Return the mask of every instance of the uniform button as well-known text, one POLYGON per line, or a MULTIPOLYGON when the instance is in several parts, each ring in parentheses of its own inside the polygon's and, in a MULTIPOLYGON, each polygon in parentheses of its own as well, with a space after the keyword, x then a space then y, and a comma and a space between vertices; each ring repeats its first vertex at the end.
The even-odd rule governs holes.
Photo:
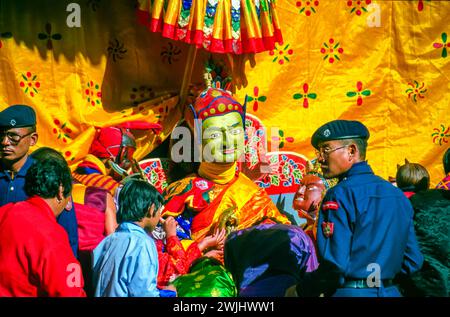
POLYGON ((13 191, 14 189, 14 187, 12 185, 10 188, 10 191, 13 191))

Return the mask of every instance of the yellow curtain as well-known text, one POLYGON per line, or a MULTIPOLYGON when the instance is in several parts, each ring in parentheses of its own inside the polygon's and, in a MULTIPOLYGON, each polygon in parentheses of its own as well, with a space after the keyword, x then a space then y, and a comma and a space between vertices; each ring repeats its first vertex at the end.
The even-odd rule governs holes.
MULTIPOLYGON (((334 119, 357 119, 366 124, 371 132, 367 157, 375 172, 385 178, 396 174, 396 165, 404 163, 404 158, 423 164, 430 172, 434 186, 443 175, 442 156, 450 140, 449 70, 450 29, 448 25, 450 1, 415 1, 279 0, 273 1, 277 8, 277 20, 282 30, 284 43, 272 51, 257 53, 256 66, 244 65, 248 84, 237 91, 238 100, 249 95, 248 112, 260 118, 268 130, 269 152, 278 146, 281 151, 293 151, 314 159, 314 150, 310 144, 310 136, 321 124, 334 119)), ((140 135, 136 159, 142 158, 165 139, 181 116, 176 106, 189 48, 188 44, 167 39, 137 23, 135 2, 122 0, 100 1, 2 0, 0 4, 0 110, 12 104, 28 104, 38 111, 39 146, 49 146, 61 150, 73 167, 87 152, 96 126, 105 126, 128 120, 139 119, 163 123, 162 134, 140 135), (68 26, 75 20, 70 3, 79 4, 81 26, 68 26)), ((198 57, 196 73, 204 61, 198 57)))
POLYGON ((129 120, 143 120, 162 124, 163 130, 160 134, 148 133, 137 134, 139 148, 134 157, 141 159, 164 140, 181 117, 181 112, 176 107, 189 45, 164 39, 158 34, 149 33, 144 26, 137 25, 134 1, 52 1, 48 0, 36 1, 29 0, 21 1, 6 0, 0 2, 0 111, 12 104, 28 104, 37 111, 38 146, 49 146, 61 151, 73 168, 88 152, 96 127, 109 126, 129 120), (72 3, 79 4, 79 10, 68 5, 72 3), (80 27, 76 25, 78 12, 80 27))
POLYGON ((284 42, 273 51, 257 54, 254 69, 247 63, 245 71, 249 84, 238 91, 239 101, 248 95, 250 100, 246 110, 261 119, 268 132, 269 149, 279 147, 281 151, 292 151, 302 154, 311 159, 315 157, 310 141, 311 136, 318 127, 328 121, 336 119, 360 120, 367 125, 371 133, 367 157, 375 172, 386 179, 390 176, 395 176, 397 164, 404 164, 404 159, 424 165, 430 171, 432 187, 444 176, 442 157, 449 145, 450 135, 450 55, 450 29, 448 21, 450 14, 450 1, 367 1, 327 0, 312 1, 286 0, 277 2, 278 11, 284 42))

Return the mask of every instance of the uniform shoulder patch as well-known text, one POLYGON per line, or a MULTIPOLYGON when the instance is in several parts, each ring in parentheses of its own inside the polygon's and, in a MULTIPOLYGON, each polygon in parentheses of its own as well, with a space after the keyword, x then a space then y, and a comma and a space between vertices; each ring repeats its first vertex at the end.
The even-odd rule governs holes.
POLYGON ((339 204, 337 202, 333 201, 327 201, 329 202, 325 202, 322 204, 322 208, 325 212, 325 210, 335 210, 339 209, 339 204))
POLYGON ((324 235, 324 236, 328 238, 332 236, 334 231, 334 223, 330 222, 322 222, 321 227, 322 225, 322 231, 324 235))

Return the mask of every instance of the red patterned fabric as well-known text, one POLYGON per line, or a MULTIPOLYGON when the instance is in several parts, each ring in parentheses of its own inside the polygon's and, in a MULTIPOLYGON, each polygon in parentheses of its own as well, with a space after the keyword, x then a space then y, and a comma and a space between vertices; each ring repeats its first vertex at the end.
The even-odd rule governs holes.
POLYGON ((157 282, 159 288, 162 288, 166 286, 178 276, 188 273, 190 265, 195 259, 200 258, 202 254, 198 247, 198 243, 194 242, 185 250, 176 236, 168 238, 165 247, 162 240, 156 240, 158 255, 159 268, 157 282))

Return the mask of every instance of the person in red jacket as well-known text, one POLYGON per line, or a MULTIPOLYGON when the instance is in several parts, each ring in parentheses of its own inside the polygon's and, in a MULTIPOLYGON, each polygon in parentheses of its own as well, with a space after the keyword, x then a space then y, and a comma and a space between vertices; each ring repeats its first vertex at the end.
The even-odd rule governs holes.
POLYGON ((63 156, 59 157, 50 157, 43 161, 35 162, 28 171, 25 178, 25 190, 30 199, 16 203, 10 203, 0 208, 0 297, 60 297, 82 297, 86 295, 83 289, 84 282, 80 265, 72 253, 67 234, 62 227, 57 224, 56 217, 65 210, 70 210, 72 204, 70 199, 72 186, 71 172, 63 156))
POLYGON ((157 282, 160 289, 164 289, 179 276, 187 274, 192 263, 197 259, 203 256, 215 258, 223 261, 223 251, 226 235, 226 229, 218 230, 212 235, 208 235, 198 243, 194 241, 188 246, 183 246, 176 234, 177 222, 173 217, 169 216, 165 220, 161 220, 164 238, 158 236, 157 232, 161 232, 161 227, 153 232, 158 253, 158 259, 159 265, 157 282))

